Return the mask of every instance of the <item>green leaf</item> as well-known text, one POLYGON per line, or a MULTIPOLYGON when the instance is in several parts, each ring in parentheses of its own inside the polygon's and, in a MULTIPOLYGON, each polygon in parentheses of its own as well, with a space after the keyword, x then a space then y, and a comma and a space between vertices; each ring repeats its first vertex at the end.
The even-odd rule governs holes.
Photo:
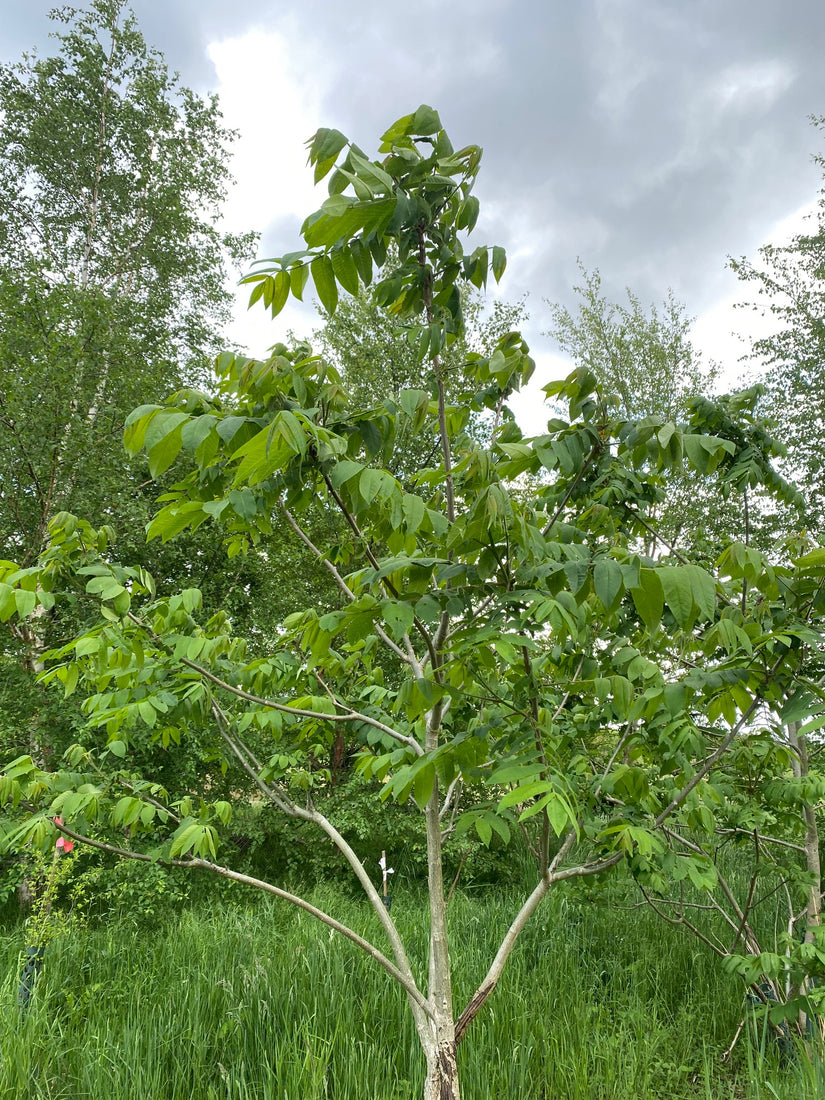
POLYGON ((364 246, 363 241, 359 238, 355 238, 350 241, 349 246, 351 255, 356 267, 360 281, 367 287, 370 283, 372 278, 373 262, 369 249, 364 246))
POLYGON ((500 246, 493 246, 492 251, 492 259, 491 263, 493 274, 497 284, 500 280, 506 267, 506 253, 504 248, 500 246))
POLYGON ((800 735, 807 735, 821 729, 825 724, 825 713, 822 713, 801 725, 798 731, 800 735))
POLYGON ((144 405, 133 411, 126 419, 123 440, 125 449, 129 454, 134 455, 143 447, 146 432, 150 423, 158 413, 162 411, 162 407, 155 405, 144 405))
POLYGON ((594 591, 607 612, 612 610, 617 602, 623 587, 623 580, 621 568, 617 562, 610 558, 603 558, 596 562, 594 569, 594 591))
POLYGON ((34 591, 27 591, 20 589, 14 590, 14 600, 16 607, 17 613, 20 618, 25 618, 32 613, 38 600, 34 591))
POLYGON ((417 135, 426 136, 436 134, 442 129, 442 125, 438 112, 428 105, 421 104, 413 116, 411 126, 408 132, 417 135))
POLYGON ((697 606, 701 615, 705 619, 713 619, 716 612, 716 589, 715 582, 712 576, 699 566, 693 565, 682 567, 691 587, 693 599, 697 606))
POLYGON ((412 794, 418 808, 423 811, 426 807, 433 792, 435 780, 435 764, 427 761, 417 772, 413 783, 412 794))
POLYGON ((125 587, 112 576, 93 577, 87 584, 86 589, 87 593, 98 596, 101 600, 105 601, 114 600, 126 591, 125 587))
POLYGON ((499 803, 499 810, 506 808, 512 805, 524 803, 535 797, 546 795, 551 787, 547 780, 539 780, 533 782, 527 783, 508 792, 502 797, 499 803))
POLYGON ((203 414, 189 419, 181 428, 181 442, 184 449, 193 453, 197 448, 209 435, 217 424, 217 417, 207 414, 203 414))
POLYGON ((164 472, 173 462, 181 448, 181 430, 184 423, 190 419, 188 414, 176 411, 161 410, 152 417, 147 427, 143 445, 149 457, 150 474, 155 477, 164 472))
POLYGON ((330 256, 334 273, 337 280, 344 289, 352 295, 356 295, 359 287, 359 278, 358 269, 349 247, 344 246, 333 251, 330 256))
POLYGON ((310 273, 309 266, 305 263, 300 263, 291 268, 289 273, 290 281, 290 288, 294 297, 301 301, 303 300, 303 292, 310 273))
POLYGON ((804 570, 817 570, 825 568, 825 547, 818 547, 811 551, 794 560, 794 565, 798 568, 804 570))
POLYGON ((418 530, 425 515, 425 505, 423 500, 415 494, 404 493, 402 500, 402 510, 407 531, 411 534, 418 530))
POLYGON ((295 454, 304 454, 307 446, 307 438, 303 428, 293 412, 286 410, 278 414, 275 423, 278 434, 295 454))
POLYGON ((370 193, 374 195, 383 194, 391 194, 393 190, 393 181, 391 176, 387 173, 376 163, 359 154, 353 146, 348 158, 348 161, 355 173, 357 180, 363 181, 369 189, 370 193))
POLYGON ((422 409, 425 411, 429 408, 430 397, 429 393, 423 390, 415 389, 404 389, 398 396, 398 403, 403 411, 411 420, 416 421, 422 409))
POLYGON ((658 569, 658 576, 661 581, 665 599, 680 628, 687 632, 691 630, 696 619, 697 609, 694 601, 691 580, 691 575, 687 567, 679 566, 666 566, 658 569))
POLYGON ((383 471, 370 467, 364 468, 359 479, 359 491, 366 502, 371 503, 378 494, 382 484, 383 478, 383 471))
POLYGON ((784 723, 802 721, 810 716, 818 707, 818 698, 806 689, 798 688, 786 700, 780 711, 780 717, 784 723))
POLYGON ((615 675, 611 678, 612 684, 612 692, 614 704, 617 711, 617 717, 622 718, 626 718, 629 713, 633 697, 633 687, 630 681, 626 677, 615 675))
POLYGON ((345 459, 337 463, 329 476, 332 484, 336 489, 339 488, 347 482, 361 473, 364 468, 362 464, 349 459, 345 459))
POLYGON ((273 318, 279 314, 283 308, 289 296, 291 284, 291 277, 289 272, 282 270, 277 273, 274 279, 274 284, 271 305, 271 314, 273 318))
POLYGON ((170 858, 175 858, 184 855, 198 845, 202 838, 205 826, 197 823, 188 824, 185 822, 175 833, 170 850, 170 858))
POLYGON ((386 599, 381 602, 382 615, 389 628, 393 637, 397 640, 403 637, 413 625, 414 619, 414 610, 410 604, 397 600, 386 599))
POLYGON ((68 666, 64 683, 64 697, 70 696, 75 690, 78 682, 79 674, 78 666, 73 664, 68 666))
POLYGON ((152 704, 147 700, 143 700, 138 703, 138 711, 141 718, 145 724, 151 728, 155 726, 157 719, 157 712, 152 704))
POLYGON ((313 259, 310 266, 311 272, 317 293, 324 308, 330 314, 334 313, 338 302, 338 292, 332 263, 328 256, 322 255, 313 259))
POLYGON ((548 802, 545 808, 549 821, 557 837, 561 836, 563 832, 567 830, 570 825, 575 823, 575 818, 571 813, 569 807, 563 799, 555 795, 548 802))
POLYGON ((635 607, 647 630, 651 633, 656 630, 661 620, 664 607, 664 598, 662 586, 656 569, 642 567, 639 572, 639 585, 631 589, 631 594, 635 607))
POLYGON ((308 162, 315 165, 314 180, 316 184, 328 173, 333 166, 340 152, 347 144, 348 139, 340 131, 330 128, 320 128, 308 143, 309 147, 308 162))

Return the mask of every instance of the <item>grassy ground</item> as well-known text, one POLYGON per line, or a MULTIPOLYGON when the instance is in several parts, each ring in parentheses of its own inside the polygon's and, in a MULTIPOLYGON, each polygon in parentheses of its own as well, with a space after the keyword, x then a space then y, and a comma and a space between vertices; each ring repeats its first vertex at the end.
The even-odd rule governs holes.
MULTIPOLYGON (((249 903, 240 892, 236 904, 225 901, 175 914, 149 928, 126 920, 61 936, 51 944, 28 1018, 21 1020, 16 998, 23 930, 16 926, 0 932, 6 967, 0 998, 0 1096, 4 1100, 54 1098, 77 1100, 391 1100, 419 1096, 424 1068, 403 997, 358 950, 285 905, 265 900, 249 903)), ((464 1100, 615 1100, 808 1097, 825 1095, 825 1081, 757 1053, 743 1033, 730 1062, 720 1062, 742 1014, 742 990, 700 946, 642 910, 612 914, 598 898, 559 893, 548 901, 519 944, 499 989, 472 1028, 460 1052, 464 1100)), ((461 1006, 480 979, 519 901, 515 892, 489 890, 468 896, 457 893, 450 905, 457 1003, 461 1006)), ((423 960, 424 898, 398 890, 392 913, 423 960)), ((315 891, 314 901, 362 930, 374 933, 374 920, 364 904, 330 889, 315 891)))

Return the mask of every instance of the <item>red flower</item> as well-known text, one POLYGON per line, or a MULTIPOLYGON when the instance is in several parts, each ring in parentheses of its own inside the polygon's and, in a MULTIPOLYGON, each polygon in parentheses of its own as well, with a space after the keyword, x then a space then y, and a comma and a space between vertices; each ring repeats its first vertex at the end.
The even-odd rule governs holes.
MULTIPOLYGON (((61 850, 67 854, 73 850, 74 842, 60 835, 58 838, 55 845, 56 850, 61 850)), ((56 826, 62 826, 62 819, 57 816, 54 820, 56 826)))

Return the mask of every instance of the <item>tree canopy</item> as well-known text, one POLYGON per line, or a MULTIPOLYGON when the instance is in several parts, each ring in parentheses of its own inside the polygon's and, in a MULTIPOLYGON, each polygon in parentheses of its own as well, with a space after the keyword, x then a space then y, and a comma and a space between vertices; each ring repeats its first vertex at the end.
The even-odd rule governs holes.
MULTIPOLYGON (((466 330, 462 283, 480 287, 505 272, 502 248, 464 243, 477 218, 478 146, 453 147, 436 111, 424 104, 386 130, 374 160, 337 130, 321 129, 308 146, 317 181, 329 177, 329 198, 302 225, 303 248, 262 264, 248 278, 253 298, 276 313, 312 281, 327 312, 364 286, 403 327, 405 341, 433 383, 354 402, 338 370, 301 343, 258 359, 227 352, 217 359, 215 388, 187 388, 129 414, 124 440, 130 454, 144 453, 155 479, 179 467, 147 534, 168 541, 198 527, 220 531, 231 552, 241 553, 289 531, 315 556, 336 587, 334 606, 309 605, 288 616, 272 639, 239 637, 227 613, 202 615, 200 594, 190 587, 160 591, 144 567, 119 564, 107 554, 110 535, 63 510, 51 520, 49 545, 36 566, 3 565, 0 618, 12 621, 81 597, 100 610, 92 627, 51 654, 45 678, 82 695, 89 728, 55 768, 22 755, 0 776, 0 797, 23 814, 13 842, 47 842, 58 829, 73 840, 131 859, 164 861, 258 886, 302 908, 361 947, 404 991, 427 1064, 426 1100, 459 1096, 456 1048, 493 992, 522 930, 550 889, 623 866, 646 893, 662 898, 687 883, 710 893, 721 883, 714 863, 690 837, 801 826, 801 810, 825 792, 822 777, 790 775, 791 753, 772 735, 770 714, 811 714, 821 695, 807 654, 821 646, 825 550, 775 558, 731 539, 711 561, 668 549, 655 526, 670 474, 686 465, 706 479, 741 477, 791 504, 797 497, 754 443, 747 398, 695 401, 687 420, 617 408, 584 363, 543 391, 558 409, 541 435, 527 439, 501 408, 534 368, 519 332, 502 332, 494 348, 467 352, 455 391, 446 378, 447 354, 466 330), (209 737, 238 788, 246 783, 279 813, 314 826, 340 850, 373 908, 376 937, 367 939, 281 886, 256 880, 218 861, 219 843, 233 806, 207 785, 176 800, 134 764, 141 746, 157 742, 172 749, 194 729, 209 737), (418 966, 359 857, 324 810, 325 775, 317 763, 343 725, 357 735, 360 773, 372 780, 376 815, 389 800, 418 807, 426 846, 430 921, 426 965, 418 966), (520 824, 536 831, 536 879, 468 1003, 454 1006, 443 869, 443 841, 453 830, 506 840, 520 824), (390 465, 401 432, 417 439, 431 462, 404 479, 390 465), (338 522, 320 535, 305 522, 320 498, 338 522), (471 419, 488 412, 495 430, 479 440, 471 419)), ((776 966, 739 934, 721 953, 756 989, 765 977, 782 992, 776 966)), ((820 993, 800 983, 779 1004, 789 1015, 819 1002, 820 993)), ((799 950, 792 963, 805 978, 819 957, 799 950)))

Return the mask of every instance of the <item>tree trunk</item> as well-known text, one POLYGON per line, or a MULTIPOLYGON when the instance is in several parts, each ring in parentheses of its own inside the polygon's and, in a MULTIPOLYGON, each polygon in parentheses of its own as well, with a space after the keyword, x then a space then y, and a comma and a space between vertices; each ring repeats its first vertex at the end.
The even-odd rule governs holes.
MULTIPOLYGON (((816 929, 820 926, 822 919, 822 890, 818 824, 815 807, 806 804, 803 808, 803 817, 805 824, 805 841, 806 867, 814 880, 809 890, 806 915, 805 943, 812 943, 815 938, 816 929)), ((800 733, 800 723, 796 721, 787 723, 789 741, 797 756, 793 763, 793 772, 799 779, 809 776, 809 769, 806 734, 800 733)), ((809 1022, 802 1013, 803 1032, 807 1032, 809 1022)), ((823 1034, 823 1023, 820 1018, 819 1029, 823 1034)))
POLYGON ((460 1100, 460 1096, 455 1039, 445 1036, 439 1045, 425 1052, 427 1060, 427 1076, 424 1089, 424 1100, 460 1100))
MULTIPOLYGON (((815 929, 821 924, 821 868, 820 864, 818 824, 814 807, 806 805, 803 809, 803 816, 805 824, 805 848, 807 869, 814 878, 814 883, 809 890, 807 910, 806 942, 813 942, 815 929)), ((809 771, 806 735, 799 733, 800 722, 788 722, 789 741, 796 754, 793 770, 798 778, 807 778, 809 771)))
MULTIPOLYGON (((425 809, 428 861, 428 895, 430 916, 429 971, 429 998, 434 1010, 434 1017, 427 1022, 429 1036, 420 1035, 428 1067, 423 1100, 461 1100, 456 1055, 456 1034, 453 1006, 445 891, 444 893, 439 783, 436 776, 431 796, 425 809)), ((436 749, 443 712, 442 703, 436 703, 428 718, 427 751, 436 749)))

